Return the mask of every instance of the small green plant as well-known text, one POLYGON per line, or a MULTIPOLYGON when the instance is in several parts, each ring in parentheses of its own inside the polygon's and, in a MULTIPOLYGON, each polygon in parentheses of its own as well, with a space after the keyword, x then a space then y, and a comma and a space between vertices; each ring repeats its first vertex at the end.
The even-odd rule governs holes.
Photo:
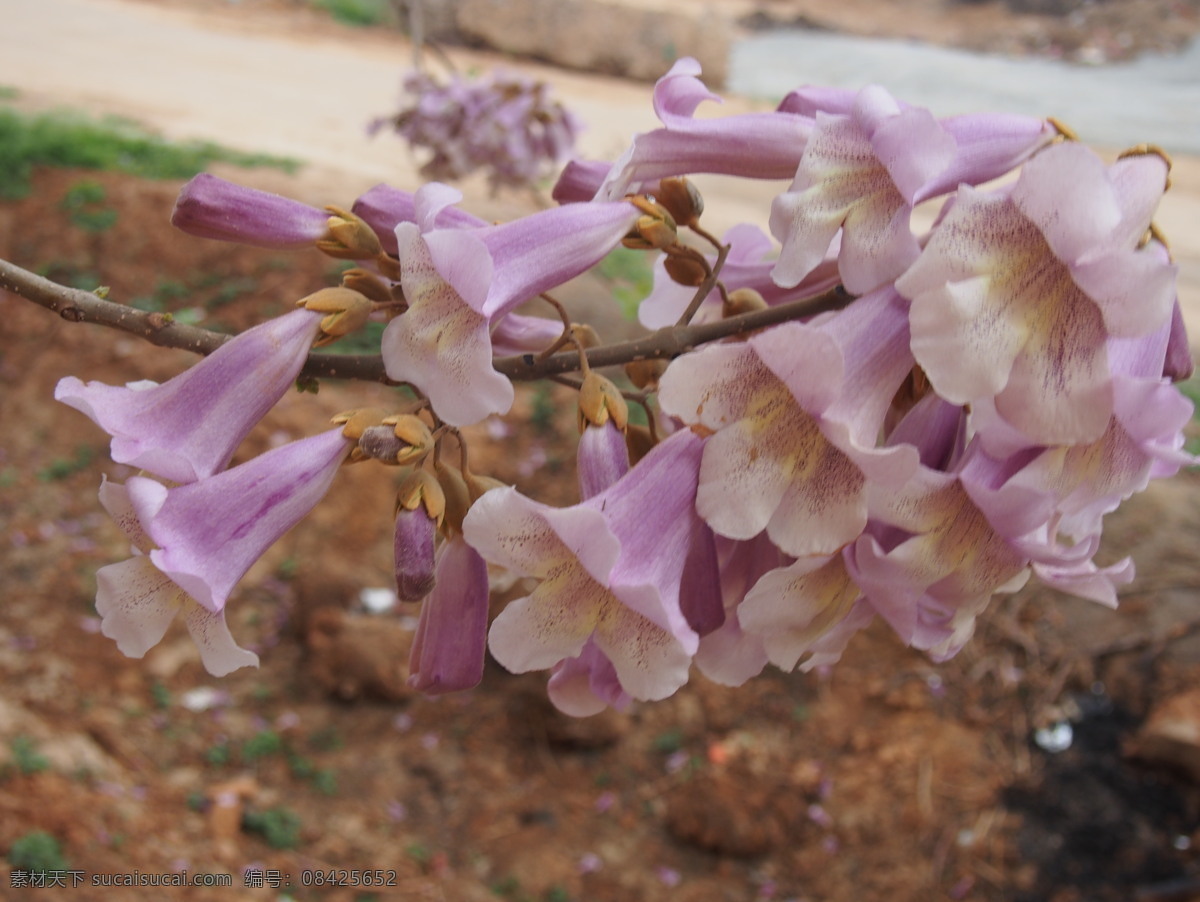
POLYGON ((11 739, 9 744, 13 762, 20 773, 24 775, 28 775, 40 772, 49 768, 49 760, 39 752, 36 741, 31 737, 24 735, 16 735, 11 739))
POLYGON ((247 763, 281 752, 284 747, 283 738, 277 733, 270 730, 263 730, 246 741, 242 748, 242 757, 247 763))
POLYGON ((353 26, 375 26, 385 24, 389 21, 390 13, 387 0, 314 0, 314 5, 329 12, 336 21, 353 26))
POLYGON ((291 172, 299 168, 297 160, 237 152, 206 142, 170 143, 149 134, 130 122, 111 118, 96 122, 76 113, 60 111, 35 115, 26 115, 10 109, 0 109, 0 199, 20 199, 30 191, 30 177, 35 166, 116 171, 157 179, 184 179, 203 171, 214 162, 222 161, 244 166, 272 166, 291 172))
POLYGON ((46 482, 56 481, 64 479, 87 468, 93 461, 95 452, 91 447, 81 445, 76 448, 74 456, 70 458, 54 458, 36 474, 39 481, 46 482))
POLYGON ((104 186, 92 180, 83 180, 73 185, 68 189, 60 203, 60 208, 67 212, 72 223, 85 231, 96 233, 104 232, 116 224, 118 216, 116 211, 103 206, 107 196, 104 186))
POLYGON ((57 839, 46 831, 36 830, 14 840, 8 854, 8 861, 12 868, 32 872, 66 871, 68 867, 57 839))
POLYGON ((653 744, 654 748, 660 752, 669 754, 681 750, 683 743, 683 735, 681 731, 677 729, 671 729, 659 735, 654 739, 653 744))
POLYGON ((261 835, 268 845, 276 849, 292 849, 298 847, 300 840, 301 822, 298 815, 285 807, 277 807, 258 812, 248 812, 244 814, 242 822, 243 829, 261 835))
POLYGON ((156 708, 160 710, 165 710, 169 708, 171 704, 171 695, 169 690, 163 683, 155 681, 151 686, 150 691, 152 700, 156 708))
POLYGON ((232 757, 232 750, 229 743, 226 741, 210 747, 205 753, 205 760, 210 764, 216 766, 223 766, 229 763, 232 757))

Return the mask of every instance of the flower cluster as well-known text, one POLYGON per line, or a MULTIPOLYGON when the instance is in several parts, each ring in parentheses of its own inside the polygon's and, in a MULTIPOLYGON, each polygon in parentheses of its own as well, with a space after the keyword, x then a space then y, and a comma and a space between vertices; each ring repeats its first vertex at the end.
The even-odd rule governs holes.
POLYGON ((859 92, 808 88, 791 93, 774 112, 694 119, 697 104, 712 99, 693 60, 682 60, 656 86, 653 100, 663 128, 640 135, 615 163, 572 162, 554 191, 561 205, 497 226, 454 208, 459 193, 435 182, 411 194, 380 185, 357 200, 352 211, 319 211, 203 176, 185 187, 174 222, 192 234, 280 247, 310 244, 360 262, 339 287, 302 300, 302 309, 243 334, 167 385, 116 388, 64 378, 56 396, 85 412, 113 436, 112 457, 152 473, 101 490, 103 503, 130 537, 139 555, 101 571, 98 609, 124 652, 143 654, 182 605, 213 673, 254 662, 224 630, 223 606, 252 561, 321 497, 342 462, 374 460, 400 468, 394 529, 399 597, 424 603, 410 663, 413 684, 431 694, 469 687, 481 678, 485 649, 511 671, 548 670, 553 703, 577 716, 672 695, 694 667, 720 683, 739 684, 771 665, 807 669, 834 664, 854 635, 878 615, 904 642, 942 661, 961 649, 993 595, 1018 590, 1032 575, 1061 590, 1112 606, 1132 563, 1095 564, 1104 515, 1150 482, 1193 463, 1181 436, 1193 408, 1173 385, 1192 370, 1169 255, 1151 220, 1170 168, 1162 152, 1141 146, 1108 164, 1052 122, 1004 114, 937 118, 872 86, 859 92), (579 371, 579 504, 557 509, 470 471, 461 427, 510 410, 513 378, 579 371), (295 378, 307 348, 373 318, 386 320, 379 355, 388 380, 409 385, 419 398, 392 411, 349 411, 334 429, 228 468, 238 442, 295 378), (621 244, 657 255, 655 284, 638 315, 655 333, 644 342, 602 348, 559 307, 562 322, 516 312, 519 306, 589 269, 621 244), (704 202, 686 177, 699 173, 781 181, 764 231, 745 223, 717 240, 700 225, 704 202), (488 622, 488 563, 527 578, 532 589, 488 622), (912 233, 913 207, 932 200, 942 207, 929 233, 912 233), (621 390, 592 366, 621 361, 635 389, 621 390), (647 411, 646 426, 631 424, 628 399, 647 411))
POLYGON ((412 148, 432 152, 420 171, 425 178, 449 181, 460 180, 478 170, 485 170, 491 187, 528 187, 547 177, 570 158, 581 127, 577 119, 562 104, 551 97, 549 86, 516 73, 496 72, 473 79, 455 74, 445 83, 418 69, 404 76, 404 102, 399 112, 371 123, 371 132, 390 126, 412 148))

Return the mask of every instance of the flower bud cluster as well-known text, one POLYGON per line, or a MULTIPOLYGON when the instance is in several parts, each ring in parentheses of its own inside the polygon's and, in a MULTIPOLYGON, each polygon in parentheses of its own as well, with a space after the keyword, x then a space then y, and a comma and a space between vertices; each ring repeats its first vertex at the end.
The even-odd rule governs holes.
MULTIPOLYGON (((835 663, 855 634, 878 616, 906 643, 941 661, 962 648, 994 594, 1015 591, 1030 578, 1109 606, 1133 573, 1131 561, 1095 564, 1105 515, 1149 483, 1197 461, 1181 449, 1192 406, 1173 384, 1192 371, 1171 259, 1151 218, 1169 179, 1166 155, 1142 146, 1109 164, 1044 120, 1005 115, 937 116, 894 99, 884 90, 797 89, 774 112, 694 119, 707 92, 694 61, 682 60, 654 88, 661 128, 639 135, 615 163, 570 165, 554 195, 562 204, 498 226, 455 209, 458 191, 434 182, 413 193, 375 187, 333 225, 273 196, 256 197, 210 181, 191 187, 185 227, 200 235, 262 242, 274 215, 286 223, 268 237, 282 244, 313 244, 325 228, 367 260, 341 287, 310 295, 296 312, 246 333, 167 385, 117 388, 64 379, 57 394, 113 434, 113 456, 178 485, 137 477, 101 499, 144 555, 104 573, 98 603, 108 633, 131 655, 156 642, 181 591, 198 606, 202 635, 256 555, 315 502, 342 461, 370 459, 404 467, 395 520, 397 589, 405 600, 425 598, 410 666, 413 685, 433 693, 474 685, 482 672, 484 645, 510 671, 550 670, 550 698, 573 715, 671 695, 695 667, 720 683, 740 684, 767 666, 809 669, 835 663), (580 503, 555 509, 466 469, 446 464, 440 438, 512 407, 515 361, 532 372, 567 343, 578 352, 580 503), (422 399, 404 415, 358 410, 338 418, 338 428, 228 469, 234 447, 294 378, 310 345, 374 315, 389 316, 378 350, 388 378, 410 385, 422 399), (638 315, 663 340, 657 355, 639 343, 621 361, 640 392, 625 392, 591 369, 583 330, 560 308, 562 324, 515 310, 592 267, 621 244, 659 256, 655 282, 638 315), (738 225, 718 241, 702 230, 703 201, 686 177, 700 172, 781 182, 763 222, 738 225), (535 587, 488 622, 487 561, 532 579, 535 587), (943 210, 928 234, 912 232, 912 208, 933 199, 943 210), (165 582, 171 595, 140 621, 140 600, 165 582), (627 396, 652 413, 645 427, 630 423, 627 396), (686 243, 691 236, 720 246, 714 255, 686 243)), ((442 88, 413 75, 420 101, 395 121, 416 142, 442 141, 432 166, 457 176, 484 159, 505 174, 560 153, 563 137, 530 139, 542 88, 500 80, 442 88)), ((252 662, 222 633, 221 671, 252 662)))

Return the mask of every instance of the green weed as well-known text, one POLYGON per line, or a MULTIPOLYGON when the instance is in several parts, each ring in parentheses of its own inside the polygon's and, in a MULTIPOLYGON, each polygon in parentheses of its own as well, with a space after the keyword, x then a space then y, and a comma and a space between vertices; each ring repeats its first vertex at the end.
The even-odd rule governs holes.
POLYGON ((16 735, 10 741, 9 745, 15 765, 21 774, 28 775, 46 770, 49 766, 49 760, 39 753, 35 739, 25 735, 16 735))
POLYGON ((355 26, 375 26, 388 23, 391 19, 388 0, 313 0, 313 5, 330 13, 335 20, 344 24, 355 26))
POLYGON ((92 447, 81 445, 76 448, 73 458, 56 458, 36 473, 39 481, 48 482, 61 480, 86 469, 93 461, 95 453, 92 447))
POLYGON ((68 866, 57 840, 52 834, 36 829, 14 840, 8 852, 8 862, 15 869, 33 872, 66 871, 68 866))
POLYGON ((172 143, 151 135, 126 120, 112 118, 96 121, 73 112, 59 111, 34 115, 23 114, 9 109, 0 109, 0 199, 20 199, 30 191, 30 176, 35 166, 46 166, 124 172, 148 178, 167 179, 185 179, 203 171, 214 162, 228 162, 246 167, 270 166, 293 172, 299 167, 298 161, 280 157, 239 152, 208 142, 172 143))
POLYGON ((243 828, 251 832, 261 835, 268 845, 276 849, 292 849, 299 845, 302 822, 298 815, 285 807, 277 807, 258 812, 248 812, 243 815, 242 824, 243 828))

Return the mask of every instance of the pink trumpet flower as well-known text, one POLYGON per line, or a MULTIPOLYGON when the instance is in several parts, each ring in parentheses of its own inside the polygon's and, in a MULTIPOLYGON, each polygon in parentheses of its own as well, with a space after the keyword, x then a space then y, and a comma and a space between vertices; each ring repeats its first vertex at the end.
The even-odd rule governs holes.
POLYGON ((241 333, 195 365, 160 386, 146 381, 118 387, 66 377, 59 381, 54 397, 86 414, 112 436, 111 458, 175 482, 190 483, 205 479, 225 469, 241 441, 294 382, 319 331, 323 314, 301 308, 241 333))

